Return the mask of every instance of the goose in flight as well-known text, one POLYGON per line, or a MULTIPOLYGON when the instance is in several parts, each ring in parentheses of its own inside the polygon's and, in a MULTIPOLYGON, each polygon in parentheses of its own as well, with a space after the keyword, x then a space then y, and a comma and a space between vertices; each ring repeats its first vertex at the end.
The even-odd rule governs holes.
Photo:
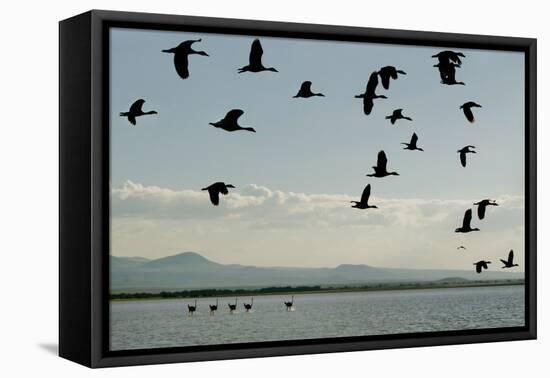
POLYGON ((456 229, 455 232, 460 233, 466 233, 474 231, 480 231, 480 229, 478 228, 471 228, 472 211, 473 210, 469 209, 465 212, 464 216, 462 226, 456 229))
POLYGON ((411 121, 412 121, 412 118, 405 116, 402 113, 403 109, 397 109, 393 111, 392 115, 386 116, 385 118, 390 120, 391 124, 395 124, 395 122, 399 119, 405 119, 411 121))
POLYGON ((256 132, 254 128, 250 127, 241 127, 237 122, 239 118, 245 112, 240 109, 232 109, 226 114, 224 118, 217 122, 209 123, 211 125, 217 128, 220 128, 229 132, 237 131, 240 130, 244 130, 252 132, 256 132))
POLYGON ((486 261, 482 260, 472 264, 476 266, 476 271, 477 273, 481 273, 483 268, 484 269, 486 270, 488 269, 488 265, 489 263, 490 265, 491 261, 486 261))
POLYGON ((476 153, 476 151, 472 150, 476 146, 468 145, 457 151, 460 155, 460 161, 462 166, 465 167, 466 167, 466 154, 471 153, 476 153))
POLYGON ((460 106, 460 109, 462 109, 464 114, 466 118, 470 123, 474 123, 475 122, 475 118, 472 111, 471 107, 476 107, 481 108, 482 106, 472 101, 469 101, 460 106))
POLYGON ((315 96, 319 96, 324 97, 324 94, 320 93, 313 93, 311 90, 311 86, 312 82, 310 81, 304 81, 301 85, 301 86, 298 92, 293 98, 309 98, 315 96))
POLYGON ((376 95, 375 91, 378 84, 378 74, 376 71, 371 73, 366 88, 365 92, 362 94, 356 95, 355 98, 363 98, 364 111, 365 115, 369 115, 372 110, 374 105, 373 100, 380 98, 387 99, 387 97, 383 95, 376 95))
POLYGON ((421 148, 417 147, 418 135, 415 133, 414 132, 409 143, 404 142, 400 143, 407 146, 405 147, 404 148, 404 149, 409 150, 414 150, 425 151, 421 148))
POLYGON ((386 90, 389 89, 390 82, 390 78, 394 80, 398 79, 398 74, 405 75, 407 73, 401 70, 397 70, 394 66, 386 66, 381 68, 378 72, 380 76, 382 83, 382 85, 386 90))
POLYGON ((361 202, 353 201, 350 202, 355 204, 350 207, 355 208, 362 209, 377 208, 377 206, 367 204, 370 196, 371 190, 371 186, 369 183, 364 189, 360 201, 361 202))
POLYGON ((500 259, 500 261, 505 265, 501 268, 510 268, 519 266, 518 264, 514 264, 513 261, 514 257, 514 253, 513 250, 510 250, 507 260, 500 259))
POLYGON ((278 72, 278 70, 272 67, 267 68, 263 66, 262 61, 263 50, 259 39, 255 39, 252 43, 249 58, 249 64, 243 67, 238 70, 239 73, 248 72, 252 72, 256 73, 258 72, 267 71, 278 72))
POLYGON ((135 126, 136 124, 136 117, 145 115, 158 114, 157 112, 153 110, 154 111, 143 112, 142 107, 145 102, 146 101, 142 99, 138 99, 131 105, 129 111, 127 112, 120 112, 119 116, 127 117, 128 121, 133 125, 135 126))
POLYGON ((438 58, 439 62, 442 63, 447 63, 451 62, 454 63, 459 66, 462 64, 461 57, 465 58, 464 54, 460 52, 456 52, 447 50, 448 51, 442 51, 437 54, 433 55, 432 54, 432 58, 438 58))
POLYGON ((206 52, 202 51, 197 51, 193 50, 192 45, 197 42, 201 42, 201 38, 196 40, 188 40, 181 43, 176 47, 170 49, 162 50, 162 52, 167 53, 174 53, 174 64, 176 71, 181 78, 185 79, 189 77, 188 63, 188 59, 189 55, 195 54, 205 56, 209 56, 206 52))
POLYGON ((496 202, 496 201, 488 199, 485 199, 473 204, 478 206, 477 211, 478 216, 480 220, 484 219, 487 206, 499 206, 496 202))
POLYGON ((466 250, 467 248, 465 246, 461 245, 457 247, 457 251, 459 249, 466 250))
POLYGON ((377 160, 377 165, 372 167, 374 169, 374 173, 365 175, 371 177, 376 177, 380 178, 385 177, 389 175, 400 175, 396 172, 388 172, 387 169, 387 158, 385 153, 383 150, 378 153, 377 160))
POLYGON ((231 184, 226 184, 223 182, 217 182, 209 186, 201 189, 203 191, 208 191, 210 198, 211 202, 214 206, 218 206, 219 204, 219 194, 228 195, 229 193, 228 188, 234 188, 236 187, 231 184))

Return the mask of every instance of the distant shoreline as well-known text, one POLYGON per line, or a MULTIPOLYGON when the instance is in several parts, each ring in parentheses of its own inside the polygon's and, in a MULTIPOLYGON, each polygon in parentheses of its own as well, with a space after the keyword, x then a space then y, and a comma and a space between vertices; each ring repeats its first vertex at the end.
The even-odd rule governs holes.
POLYGON ((158 300, 209 298, 223 298, 239 296, 257 296, 280 295, 313 294, 389 291, 437 289, 470 288, 480 287, 524 285, 524 279, 507 279, 503 280, 471 281, 455 281, 447 282, 444 280, 424 282, 409 282, 381 283, 351 286, 352 285, 326 286, 319 286, 273 287, 249 289, 195 289, 176 291, 114 293, 110 294, 110 301, 116 302, 121 301, 158 300))

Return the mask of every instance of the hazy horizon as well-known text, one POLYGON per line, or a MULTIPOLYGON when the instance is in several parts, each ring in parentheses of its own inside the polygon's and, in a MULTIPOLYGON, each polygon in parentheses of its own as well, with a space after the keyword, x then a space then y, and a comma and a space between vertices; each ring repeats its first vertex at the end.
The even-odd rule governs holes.
POLYGON ((472 270, 472 262, 484 259, 493 261, 491 270, 500 269, 499 262, 513 248, 519 272, 524 271, 524 53, 459 48, 466 56, 456 75, 466 86, 442 86, 432 55, 447 48, 375 44, 261 37, 266 67, 276 67, 280 73, 237 74, 237 69, 247 64, 250 45, 255 37, 111 28, 111 254, 121 257, 139 256, 154 259, 192 250, 217 263, 261 266, 328 267, 344 264, 361 264, 392 268, 472 270), (388 92, 379 86, 376 92, 389 98, 376 100, 372 114, 364 116, 361 101, 353 96, 363 92, 371 72, 389 64, 408 73, 391 82, 388 92), (194 55, 189 58, 190 78, 181 81, 174 69, 172 55, 160 52, 185 40, 203 38, 192 47, 208 52, 209 57, 194 55), (256 128, 257 133, 228 133, 207 124, 219 120, 233 107, 245 110, 239 124, 256 128), (158 115, 139 117, 135 128, 117 113, 124 111, 138 98, 146 99, 143 110, 158 110, 158 115), (389 170, 397 170, 401 176, 378 179, 364 176, 371 172, 379 150, 386 150, 389 170), (207 193, 200 189, 219 180, 237 186, 214 207, 210 204, 207 193), (366 184, 372 184, 371 203, 380 209, 351 210, 349 201, 359 199, 366 184), (312 91, 325 93, 324 98, 292 99, 303 80, 312 80, 312 91), (455 234, 467 208, 474 208, 472 226, 481 228, 481 232, 455 234), (476 122, 469 125, 458 106, 469 100, 479 102, 484 108, 474 110, 476 122), (478 220, 473 203, 485 198, 497 199, 499 207, 488 207, 485 220, 478 220), (460 167, 457 149, 469 144, 477 146, 477 154, 469 154, 467 168, 460 167), (384 117, 399 107, 414 121, 399 121, 393 127, 384 117), (402 142, 407 142, 415 131, 425 152, 403 150, 402 142), (467 245, 467 251, 457 251, 458 245, 467 245))

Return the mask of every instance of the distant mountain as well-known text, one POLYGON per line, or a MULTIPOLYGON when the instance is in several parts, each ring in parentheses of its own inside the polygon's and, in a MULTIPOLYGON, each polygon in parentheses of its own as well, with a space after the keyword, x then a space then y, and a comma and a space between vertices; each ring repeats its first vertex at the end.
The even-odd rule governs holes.
POLYGON ((185 252, 179 254, 154 260, 132 257, 131 258, 111 256, 111 288, 112 292, 129 291, 150 291, 208 288, 233 288, 308 285, 354 285, 379 282, 443 281, 513 279, 523 278, 523 273, 485 271, 481 274, 476 274, 474 270, 469 271, 451 270, 423 270, 382 268, 365 265, 342 264, 334 268, 300 268, 244 266, 236 264, 224 265, 209 260, 195 252, 185 252))

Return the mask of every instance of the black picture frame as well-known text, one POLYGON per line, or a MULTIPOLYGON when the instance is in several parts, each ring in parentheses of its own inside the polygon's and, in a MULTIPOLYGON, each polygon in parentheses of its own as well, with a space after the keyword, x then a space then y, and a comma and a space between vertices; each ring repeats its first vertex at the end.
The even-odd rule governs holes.
POLYGON ((365 28, 153 14, 93 10, 59 22, 59 125, 60 129, 59 150, 59 205, 59 356, 90 367, 102 367, 211 360, 396 348, 532 339, 536 338, 536 66, 536 39, 365 28), (113 26, 130 28, 224 33, 245 35, 401 44, 441 47, 473 48, 524 52, 525 56, 525 268, 526 314, 525 327, 338 338, 189 347, 126 351, 108 351, 109 319, 109 172, 108 29, 113 26))

